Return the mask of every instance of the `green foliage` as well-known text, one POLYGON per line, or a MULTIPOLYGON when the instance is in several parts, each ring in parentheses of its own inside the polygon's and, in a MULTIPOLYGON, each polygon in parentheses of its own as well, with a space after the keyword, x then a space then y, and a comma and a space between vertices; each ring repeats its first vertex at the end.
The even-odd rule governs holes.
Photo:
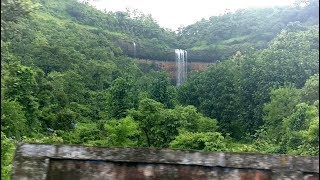
MULTIPOLYGON (((176 45, 176 34, 172 31, 161 28, 151 16, 137 11, 115 12, 102 12, 92 7, 74 0, 61 1, 51 0, 41 1, 42 8, 41 6, 40 12, 50 14, 46 18, 50 17, 52 20, 52 17, 60 19, 69 20, 67 28, 59 27, 66 33, 61 33, 69 35, 64 37, 79 42, 72 34, 66 32, 69 29, 75 31, 79 30, 76 26, 85 27, 87 28, 81 30, 83 34, 79 34, 85 39, 81 40, 85 42, 91 41, 87 43, 76 44, 84 46, 82 51, 86 51, 86 54, 103 57, 104 54, 114 55, 118 55, 122 52, 131 57, 134 57, 150 59, 169 59, 174 56, 169 53, 176 45), (109 45, 111 39, 119 48, 114 47, 110 44, 109 45), (133 40, 136 44, 136 53, 134 53, 133 46, 133 40), (90 35, 88 34, 94 33, 89 38, 85 38, 82 36, 90 35), (108 51, 109 47, 112 51, 108 51), (103 44, 108 43, 107 46, 103 44)), ((40 20, 43 20, 43 15, 40 20)))
POLYGON ((176 106, 174 110, 176 113, 179 119, 180 123, 180 128, 178 129, 183 129, 188 131, 191 132, 215 132, 218 128, 218 123, 216 119, 213 119, 203 116, 203 114, 199 113, 195 107, 193 106, 187 105, 189 106, 176 106))
POLYGON ((299 90, 293 87, 288 86, 290 87, 284 87, 272 90, 271 93, 271 101, 267 104, 264 107, 264 111, 266 115, 265 117, 264 115, 264 120, 269 128, 269 130, 273 132, 277 138, 278 140, 281 136, 281 130, 283 127, 278 125, 282 123, 283 119, 293 113, 295 107, 300 101, 301 103, 301 94, 299 90))
POLYGON ((31 0, 2 0, 1 3, 1 39, 2 41, 6 34, 10 29, 10 23, 15 22, 24 17, 25 17, 31 12, 38 6, 38 4, 34 4, 31 0))
POLYGON ((269 42, 274 38, 285 28, 291 28, 297 30, 302 30, 302 28, 294 22, 298 22, 302 25, 314 25, 319 23, 319 5, 317 2, 313 2, 304 7, 282 7, 258 9, 241 9, 232 13, 228 13, 218 16, 211 16, 208 20, 204 19, 193 24, 179 29, 178 36, 178 41, 183 49, 188 49, 188 56, 191 60, 213 62, 226 60, 238 51, 245 53, 252 52, 253 49, 263 49, 267 47, 269 42))
MULTIPOLYGON (((37 92, 39 91, 38 86, 36 79, 36 75, 35 70, 29 67, 24 66, 17 62, 12 62, 4 65, 4 69, 6 72, 3 77, 3 84, 6 88, 4 90, 4 98, 11 101, 15 101, 21 105, 20 112, 23 111, 25 112, 21 114, 21 116, 25 115, 27 122, 28 126, 34 129, 39 128, 39 122, 37 121, 39 113, 39 106, 38 99, 36 96, 37 92)), ((18 108, 17 110, 19 112, 19 107, 15 106, 18 108)))
POLYGON ((106 134, 104 131, 104 128, 99 128, 97 123, 88 122, 86 123, 76 123, 71 131, 57 131, 57 134, 60 135, 65 143, 76 144, 82 144, 89 145, 93 142, 97 140, 106 139, 103 137, 107 135, 106 134))
POLYGON ((15 142, 11 139, 7 138, 5 134, 1 130, 1 179, 9 180, 10 178, 12 165, 11 164, 12 161, 14 156, 15 146, 15 142))
POLYGON ((257 150, 257 149, 254 144, 244 144, 240 143, 228 142, 227 145, 227 151, 230 152, 244 152, 257 153, 261 153, 261 151, 257 150))
POLYGON ((197 119, 197 127, 198 125, 197 130, 199 132, 213 132, 217 131, 219 127, 218 126, 218 122, 217 120, 206 117, 201 117, 197 119))
POLYGON ((137 140, 136 140, 139 135, 138 125, 132 118, 128 117, 118 120, 109 120, 105 126, 108 136, 108 145, 112 146, 129 147, 133 147, 137 146, 137 140))
POLYGON ((55 144, 61 144, 63 143, 63 139, 60 137, 56 135, 58 134, 54 133, 52 134, 47 136, 39 135, 35 135, 37 136, 32 138, 28 137, 23 137, 23 141, 21 142, 28 143, 38 143, 55 144))
POLYGON ((281 150, 281 148, 278 140, 272 136, 270 136, 269 129, 270 128, 264 127, 259 128, 253 136, 255 139, 253 146, 259 151, 257 152, 266 153, 283 153, 281 150))
POLYGON ((150 92, 151 98, 165 105, 165 107, 169 108, 173 108, 174 106, 174 90, 170 84, 169 79, 166 75, 162 73, 157 76, 153 77, 152 82, 151 82, 149 87, 148 90, 150 92))
MULTIPOLYGON (((180 102, 186 105, 189 104, 199 108, 199 111, 212 118, 216 118, 223 133, 229 133, 231 137, 239 139, 245 137, 247 133, 252 135, 263 123, 263 108, 265 103, 269 102, 272 88, 282 86, 288 84, 301 88, 310 76, 318 73, 319 62, 318 45, 318 31, 315 26, 299 31, 284 31, 277 36, 272 42, 268 48, 253 54, 246 54, 238 53, 228 60, 211 66, 207 71, 197 74, 189 78, 185 84, 179 87, 178 92, 180 102)), ((273 116, 280 116, 279 112, 283 113, 288 112, 282 110, 270 107, 270 111, 274 111, 274 115, 270 116, 272 122, 278 122, 273 116)), ((295 96, 297 93, 286 94, 288 101, 293 101, 287 108, 295 106, 294 102, 299 101, 295 96)), ((282 101, 286 101, 285 96, 282 101)), ((275 104, 271 106, 279 106, 275 104)), ((285 105, 282 109, 286 109, 285 105)))
POLYGON ((220 128, 225 132, 231 133, 235 137, 236 135, 241 136, 244 130, 242 126, 246 124, 240 121, 242 107, 240 103, 241 103, 241 96, 239 95, 242 91, 239 81, 240 76, 239 75, 239 66, 237 63, 241 62, 241 59, 240 59, 236 61, 230 61, 222 63, 219 63, 211 67, 208 71, 201 73, 196 76, 191 78, 183 85, 178 89, 179 99, 182 103, 186 104, 190 104, 195 106, 199 108, 200 112, 204 113, 205 115, 218 120, 220 128))
POLYGON ((285 134, 283 137, 281 144, 283 149, 285 149, 290 154, 294 154, 305 155, 309 154, 311 155, 315 155, 319 154, 319 132, 314 132, 320 129, 317 122, 319 122, 319 113, 318 109, 314 106, 310 106, 304 103, 296 105, 295 112, 291 114, 288 118, 284 119, 283 124, 284 129, 285 127, 285 134))
POLYGON ((217 130, 217 122, 215 119, 205 118, 202 114, 198 113, 195 107, 191 106, 181 107, 183 106, 177 106, 173 109, 166 109, 163 104, 151 99, 146 98, 139 101, 139 106, 137 110, 131 110, 129 114, 134 120, 138 122, 139 127, 141 131, 144 135, 144 143, 146 146, 159 147, 168 147, 169 143, 179 134, 179 130, 185 130, 193 132, 211 132, 217 130), (203 123, 207 123, 205 128, 203 123))
POLYGON ((23 107, 16 101, 12 101, 4 100, 1 104, 1 126, 2 132, 8 136, 9 137, 14 137, 19 138, 27 133, 26 118, 23 110, 22 109, 23 107))
MULTIPOLYGON (((177 122, 171 122, 171 124, 166 124, 170 122, 165 123, 164 125, 165 119, 167 117, 163 117, 164 106, 160 103, 154 100, 150 99, 144 99, 139 102, 139 105, 138 110, 133 110, 129 113, 135 121, 137 121, 139 125, 139 127, 144 134, 146 141, 147 146, 160 147, 166 146, 170 141, 170 136, 172 136, 173 135, 169 132, 172 131, 176 131, 178 130, 174 128, 178 125, 177 122), (169 129, 165 128, 167 127, 165 126, 172 127, 169 129), (166 131, 162 131, 163 129, 167 129, 168 130, 166 131)), ((170 115, 168 115, 168 118, 170 118, 170 115)), ((178 120, 172 119, 176 121, 178 120)), ((175 132, 176 136, 177 132, 175 132)))
POLYGON ((176 90, 174 86, 170 84, 170 80, 167 75, 163 72, 156 72, 152 71, 147 73, 137 81, 135 85, 137 90, 138 91, 148 93, 145 95, 151 99, 153 99, 165 105, 166 108, 172 108, 177 104, 177 100, 176 98, 177 94, 176 90))
POLYGON ((56 118, 54 122, 53 123, 53 127, 54 129, 65 130, 69 130, 73 128, 73 126, 72 124, 76 122, 77 114, 69 109, 63 109, 56 114, 56 118))
POLYGON ((217 132, 205 132, 207 133, 201 132, 197 133, 187 132, 181 132, 175 139, 175 140, 170 143, 170 147, 172 148, 185 149, 199 150, 212 151, 225 151, 226 149, 226 142, 221 134, 217 132))
POLYGON ((129 79, 127 79, 120 77, 115 80, 112 85, 109 91, 110 95, 108 100, 110 116, 111 118, 115 118, 119 119, 125 117, 127 113, 127 110, 132 108, 135 107, 135 100, 136 96, 134 91, 132 91, 133 86, 133 82, 129 79))
POLYGON ((265 105, 265 109, 266 115, 263 117, 266 122, 264 129, 257 132, 258 137, 255 143, 258 149, 263 152, 274 153, 285 153, 297 155, 317 155, 319 152, 319 135, 318 131, 319 127, 318 123, 319 119, 319 111, 317 106, 309 103, 311 99, 305 98, 307 94, 315 98, 311 101, 315 102, 319 101, 318 97, 313 93, 317 91, 312 91, 313 87, 318 85, 315 81, 318 76, 314 75, 309 78, 301 89, 297 89, 292 87, 283 87, 273 90, 271 94, 271 101, 265 105), (309 91, 305 90, 307 89, 312 89, 309 91))
POLYGON ((237 142, 235 142, 227 136, 223 137, 221 133, 217 132, 195 132, 181 131, 179 135, 170 143, 170 147, 172 148, 183 149, 200 150, 209 151, 218 151, 239 152, 259 152, 256 147, 252 144, 245 144, 237 142))
POLYGON ((302 90, 302 97, 306 103, 307 102, 309 104, 314 104, 318 99, 319 101, 319 74, 314 74, 316 75, 311 76, 306 82, 302 90))
MULTIPOLYGON (((62 73, 56 72, 52 72, 48 74, 48 78, 53 88, 53 92, 55 96, 58 96, 58 94, 65 94, 63 95, 69 98, 65 99, 59 99, 59 106, 60 104, 63 108, 64 107, 69 103, 74 102, 81 103, 86 101, 84 97, 85 91, 84 93, 85 87, 86 86, 82 83, 83 77, 77 73, 73 71, 69 71, 62 73)), ((63 96, 60 97, 63 98, 63 96)))

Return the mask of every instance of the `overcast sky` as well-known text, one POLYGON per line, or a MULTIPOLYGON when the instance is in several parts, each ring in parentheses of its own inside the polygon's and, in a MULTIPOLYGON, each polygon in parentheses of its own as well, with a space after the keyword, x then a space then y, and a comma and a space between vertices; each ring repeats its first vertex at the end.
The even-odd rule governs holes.
POLYGON ((94 0, 91 4, 99 9, 105 9, 109 11, 123 11, 127 8, 132 9, 130 10, 137 9, 146 14, 151 14, 154 19, 163 27, 168 28, 175 30, 182 25, 186 26, 202 19, 203 18, 208 19, 210 16, 222 14, 226 9, 233 10, 254 7, 268 7, 289 5, 293 4, 294 0, 94 0))

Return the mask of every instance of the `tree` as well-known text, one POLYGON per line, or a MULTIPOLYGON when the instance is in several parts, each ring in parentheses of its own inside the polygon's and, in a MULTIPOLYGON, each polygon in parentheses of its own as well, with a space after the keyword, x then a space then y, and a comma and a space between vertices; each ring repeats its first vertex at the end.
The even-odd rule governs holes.
POLYGON ((232 137, 237 137, 239 138, 245 134, 246 123, 250 123, 244 118, 242 108, 243 110, 243 105, 241 104, 242 96, 241 92, 242 92, 240 81, 240 67, 242 61, 241 58, 237 60, 231 60, 227 62, 217 64, 213 66, 207 71, 190 78, 187 82, 178 89, 179 101, 180 99, 184 105, 188 104, 193 105, 198 108, 200 112, 207 116, 218 120, 220 129, 224 133, 228 133, 232 134, 232 137))
POLYGON ((215 119, 213 119, 203 116, 203 114, 199 113, 195 107, 190 105, 186 106, 177 106, 173 109, 178 117, 180 124, 179 130, 185 130, 191 132, 214 132, 218 130, 218 121, 215 119))
POLYGON ((139 102, 139 106, 137 110, 131 110, 129 114, 134 120, 138 122, 139 127, 143 133, 147 146, 156 147, 168 147, 170 142, 179 134, 179 131, 204 132, 213 132, 218 129, 217 120, 204 117, 201 113, 198 113, 195 107, 191 106, 181 107, 183 106, 177 106, 173 109, 166 109, 163 104, 152 99, 144 98, 139 102), (206 125, 202 124, 206 122, 206 125))
POLYGON ((174 106, 174 94, 173 94, 171 86, 170 86, 168 77, 164 74, 162 73, 155 77, 151 83, 150 92, 152 100, 153 99, 165 105, 165 107, 169 108, 173 108, 174 106))
POLYGON ((308 155, 315 155, 319 154, 319 132, 315 131, 319 129, 319 126, 317 127, 319 120, 319 113, 318 109, 314 106, 310 106, 304 103, 296 105, 295 112, 283 121, 283 126, 285 129, 285 134, 282 138, 281 147, 285 149, 287 153, 291 154, 308 155))
POLYGON ((11 101, 5 100, 2 102, 1 109, 1 126, 2 132, 4 132, 7 136, 11 138, 15 138, 19 140, 21 137, 28 134, 28 126, 27 128, 26 121, 25 113, 22 109, 24 108, 16 101, 11 101))
POLYGON ((93 145, 99 146, 106 145, 107 143, 107 134, 105 131, 105 127, 104 129, 105 122, 101 123, 102 127, 100 129, 99 127, 100 123, 90 122, 78 122, 73 124, 73 129, 65 131, 57 130, 55 131, 58 136, 63 138, 64 143, 76 144, 93 145))
POLYGON ((64 131, 70 130, 74 128, 74 125, 72 124, 76 123, 77 115, 77 114, 69 109, 66 108, 61 110, 56 114, 56 118, 54 120, 53 124, 53 128, 56 130, 66 130, 64 131))
POLYGON ((263 119, 266 123, 266 126, 268 126, 268 131, 270 131, 270 134, 274 134, 273 136, 277 139, 281 138, 282 136, 281 132, 283 127, 278 125, 284 121, 282 120, 292 114, 296 105, 301 102, 301 91, 291 86, 287 86, 289 87, 284 87, 272 90, 271 93, 271 101, 264 106, 264 111, 266 115, 265 115, 263 119))
POLYGON ((302 96, 303 100, 309 104, 314 104, 318 99, 319 101, 319 74, 314 74, 316 75, 311 76, 306 82, 303 88, 302 89, 302 96))
POLYGON ((255 144, 256 144, 258 150, 263 152, 272 153, 286 153, 300 155, 315 155, 319 153, 318 144, 319 146, 319 134, 315 131, 319 129, 318 123, 319 119, 318 116, 319 112, 318 107, 314 102, 318 102, 319 98, 317 94, 315 94, 317 84, 316 80, 319 76, 317 75, 310 77, 302 88, 298 89, 291 86, 283 87, 272 90, 270 102, 264 106, 265 114, 263 119, 267 122, 262 129, 258 130, 255 144), (313 97, 311 101, 309 97, 313 97))
POLYGON ((21 105, 21 109, 25 112, 25 116, 27 120, 27 126, 35 130, 39 128, 40 124, 38 120, 38 116, 40 112, 39 109, 39 105, 37 95, 38 90, 38 85, 36 79, 36 74, 33 68, 21 65, 19 62, 13 62, 5 65, 5 69, 6 73, 3 78, 4 87, 4 98, 11 101, 17 101, 21 105))
POLYGON ((139 102, 139 105, 138 110, 131 110, 129 114, 134 120, 138 122, 139 127, 143 133, 148 147, 161 147, 166 146, 165 142, 163 141, 168 141, 168 137, 162 136, 161 127, 164 126, 171 126, 168 124, 161 124, 165 122, 164 121, 162 114, 164 110, 164 106, 160 103, 151 99, 144 99, 139 102), (159 133, 161 133, 160 137, 159 133))
POLYGON ((140 133, 138 129, 138 125, 132 118, 128 117, 118 120, 109 120, 105 126, 105 130, 107 131, 108 139, 108 145, 112 146, 123 147, 136 147, 138 142, 137 139, 140 133))
POLYGON ((133 83, 130 79, 126 79, 121 77, 118 77, 113 83, 109 91, 110 95, 108 102, 109 104, 109 109, 110 117, 113 118, 120 119, 126 116, 127 114, 127 110, 131 109, 131 108, 135 107, 135 97, 136 99, 134 92, 132 92, 133 83))
POLYGON ((159 102, 163 104, 166 108, 173 108, 177 102, 176 97, 177 95, 174 87, 170 84, 170 80, 164 72, 152 72, 147 74, 136 82, 136 86, 137 90, 147 92, 149 98, 159 102))

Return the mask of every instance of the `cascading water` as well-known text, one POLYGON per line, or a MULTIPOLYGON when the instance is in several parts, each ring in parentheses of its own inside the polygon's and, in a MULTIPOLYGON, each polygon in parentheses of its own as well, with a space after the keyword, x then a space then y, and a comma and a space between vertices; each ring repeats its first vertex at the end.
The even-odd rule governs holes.
POLYGON ((182 84, 186 79, 187 75, 187 50, 175 49, 175 53, 176 71, 176 85, 178 86, 182 84))
POLYGON ((133 53, 135 59, 136 57, 136 44, 137 43, 133 42, 133 53))

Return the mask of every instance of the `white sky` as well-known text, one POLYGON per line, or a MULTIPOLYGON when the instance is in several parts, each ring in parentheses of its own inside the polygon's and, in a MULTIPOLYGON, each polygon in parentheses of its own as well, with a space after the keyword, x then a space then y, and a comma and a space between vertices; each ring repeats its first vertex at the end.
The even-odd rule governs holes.
POLYGON ((108 11, 125 11, 126 8, 129 8, 130 10, 137 9, 145 14, 151 14, 154 19, 163 27, 168 28, 175 30, 182 25, 186 26, 202 19, 203 18, 207 19, 211 16, 221 14, 227 9, 233 10, 254 7, 266 7, 281 6, 293 4, 294 0, 93 0, 91 4, 101 10, 105 9, 108 11))

